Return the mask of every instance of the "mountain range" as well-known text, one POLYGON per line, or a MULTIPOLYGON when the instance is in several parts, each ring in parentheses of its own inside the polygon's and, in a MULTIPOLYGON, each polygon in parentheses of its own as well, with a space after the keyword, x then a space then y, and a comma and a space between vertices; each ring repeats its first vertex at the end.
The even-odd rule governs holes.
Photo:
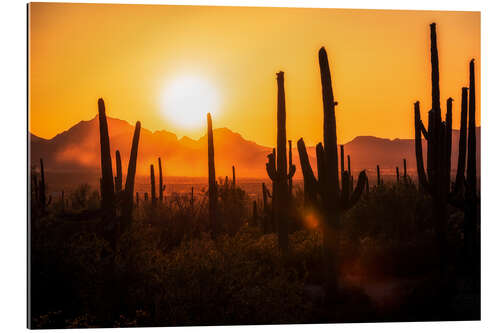
MULTIPOLYGON (((87 173, 98 175, 100 166, 99 125, 97 116, 90 120, 80 122, 49 140, 38 137, 30 133, 29 141, 30 145, 31 164, 38 164, 39 159, 43 157, 45 169, 49 172, 58 174, 87 173)), ((207 135, 196 140, 186 137, 178 138, 176 134, 164 130, 153 132, 142 127, 140 137, 137 174, 143 176, 149 174, 150 163, 157 167, 158 156, 162 159, 163 175, 171 177, 207 177, 207 135)), ((399 166, 402 174, 403 157, 407 159, 408 172, 413 175, 416 169, 414 147, 414 139, 389 139, 370 136, 359 136, 344 144, 345 154, 351 155, 351 167, 355 172, 366 168, 372 176, 378 163, 383 174, 391 175, 395 174, 395 167, 399 166)), ((265 168, 268 154, 272 151, 272 147, 266 147, 245 139, 241 135, 226 128, 214 129, 215 161, 217 177, 231 175, 231 167, 235 164, 237 176, 244 178, 267 178, 265 168)), ((123 120, 108 117, 108 124, 113 163, 115 163, 115 150, 120 150, 124 173, 126 173, 134 128, 133 125, 123 120)), ((459 131, 453 130, 452 169, 456 168, 459 131)), ((305 137, 311 163, 314 170, 316 165, 314 142, 308 142, 305 137)), ((302 178, 297 148, 293 148, 293 162, 297 168, 296 178, 302 178)), ((476 131, 477 140, 478 170, 480 170, 480 127, 476 131)), ((426 145, 424 139, 424 159, 426 154, 426 145)))

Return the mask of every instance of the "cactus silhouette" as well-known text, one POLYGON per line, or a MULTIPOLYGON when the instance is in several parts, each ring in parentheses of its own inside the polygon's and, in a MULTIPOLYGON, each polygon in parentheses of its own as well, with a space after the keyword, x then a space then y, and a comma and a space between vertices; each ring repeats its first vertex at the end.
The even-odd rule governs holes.
POLYGON ((315 177, 311 166, 309 160, 305 144, 302 138, 297 141, 297 146, 303 177, 304 187, 304 206, 306 207, 313 206, 317 204, 318 182, 315 177))
POLYGON ((209 112, 207 115, 207 122, 208 162, 208 169, 209 201, 209 222, 212 232, 212 236, 216 236, 218 231, 216 218, 217 202, 217 184, 215 172, 214 155, 214 144, 213 139, 212 120, 211 115, 209 112))
POLYGON ((122 191, 122 178, 123 180, 122 171, 122 167, 121 158, 119 150, 116 150, 116 170, 115 185, 115 189, 116 193, 122 191))
POLYGON ((408 182, 407 175, 407 163, 406 159, 403 159, 403 164, 404 168, 403 179, 406 184, 408 182))
MULTIPOLYGON (((292 141, 290 140, 288 140, 289 151, 288 162, 288 167, 290 171, 296 167, 292 164, 292 141)), ((292 198, 293 188, 293 174, 290 173, 289 175, 288 182, 289 190, 289 194, 290 198, 292 198)))
POLYGON ((162 168, 161 159, 162 158, 158 157, 159 179, 159 186, 158 191, 159 189, 159 201, 162 202, 163 200, 163 192, 165 191, 166 185, 163 184, 163 179, 162 168))
POLYGON ((115 215, 114 202, 115 204, 114 195, 113 172, 112 167, 108 129, 107 120, 105 110, 104 100, 99 97, 98 103, 99 121, 100 139, 101 161, 101 193, 102 199, 101 206, 106 218, 113 218, 115 215))
POLYGON ((44 165, 42 157, 40 158, 40 178, 39 182, 36 176, 37 175, 33 175, 32 182, 33 185, 35 203, 40 210, 41 215, 47 213, 47 208, 50 204, 53 198, 49 195, 47 199, 47 187, 45 179, 44 165))
POLYGON ((340 159, 341 169, 341 174, 343 174, 345 170, 344 161, 344 145, 340 145, 340 157, 341 155, 340 159))
POLYGON ((396 167, 396 183, 399 184, 400 182, 399 167, 396 167))
POLYGON ((440 259, 443 263, 446 259, 446 233, 448 218, 447 204, 451 203, 464 209, 465 214, 464 243, 468 244, 467 236, 471 235, 469 239, 476 238, 474 231, 477 214, 468 215, 467 211, 477 211, 476 183, 475 114, 475 88, 474 59, 469 64, 469 130, 467 162, 467 180, 464 179, 466 149, 465 144, 466 137, 467 99, 467 89, 462 87, 461 123, 460 132, 458 165, 454 188, 450 192, 451 156, 452 112, 452 98, 447 99, 446 115, 445 122, 442 121, 439 97, 439 80, 438 57, 436 34, 436 26, 433 22, 430 26, 432 79, 432 108, 429 112, 428 128, 426 130, 420 118, 420 106, 418 101, 414 103, 415 149, 418 175, 420 188, 428 193, 432 198, 432 212, 436 227, 436 241, 440 259), (422 153, 422 136, 426 139, 428 148, 427 157, 427 175, 424 168, 422 153), (468 192, 474 199, 469 200, 464 199, 464 191, 466 198, 468 192), (470 222, 474 227, 468 227, 470 222))
POLYGON ((273 182, 273 189, 274 223, 278 228, 278 233, 279 247, 283 254, 287 254, 288 250, 288 220, 290 199, 289 190, 289 182, 295 172, 295 166, 290 163, 290 169, 287 174, 286 137, 286 114, 285 103, 284 80, 284 73, 280 71, 277 75, 278 96, 277 109, 277 122, 278 126, 277 133, 277 154, 268 155, 268 162, 266 166, 267 173, 269 177, 273 182))
MULTIPOLYGON (((321 207, 324 214, 323 235, 324 280, 327 297, 330 299, 338 294, 339 270, 339 241, 338 230, 342 214, 353 206, 360 198, 367 179, 365 171, 360 172, 355 190, 350 195, 349 186, 350 179, 349 173, 345 171, 341 173, 342 189, 339 183, 339 166, 337 146, 337 137, 335 107, 337 103, 334 98, 328 57, 325 48, 320 48, 319 55, 323 101, 324 125, 324 148, 322 143, 318 143, 316 147, 316 156, 318 168, 318 177, 313 182, 314 175, 310 166, 303 140, 299 140, 298 145, 304 179, 309 179, 310 188, 317 188, 317 193, 320 198, 321 207)), ((343 149, 341 145, 341 159, 343 159, 343 149)))
POLYGON ((151 196, 152 207, 156 206, 156 192, 155 181, 154 166, 152 163, 150 166, 150 178, 151 196))
POLYGON ((131 222, 133 206, 134 180, 135 178, 137 154, 140 130, 140 122, 136 122, 126 181, 125 187, 125 191, 121 190, 122 186, 122 177, 121 158, 119 152, 116 152, 117 168, 117 177, 114 179, 111 161, 110 145, 106 113, 103 99, 99 98, 98 103, 100 139, 101 161, 101 175, 100 182, 102 219, 108 222, 107 228, 110 230, 111 243, 112 247, 116 252, 118 244, 118 238, 123 229, 122 226, 129 226, 131 222), (117 207, 121 215, 117 218, 117 207), (115 193, 115 187, 114 180, 117 181, 115 193))
POLYGON ((236 185, 236 178, 235 171, 235 167, 233 164, 232 169, 232 189, 234 192, 236 185))
POLYGON ((380 168, 378 164, 376 168, 377 170, 377 184, 379 187, 382 183, 381 184, 380 168))
MULTIPOLYGON (((123 211, 124 223, 128 226, 130 225, 132 217, 133 205, 133 197, 135 182, 135 177, 137 165, 137 160, 139 141, 140 137, 141 123, 137 120, 135 127, 130 155, 125 186, 124 198, 123 203, 123 211)), ((138 201, 138 192, 137 194, 137 203, 138 201)))

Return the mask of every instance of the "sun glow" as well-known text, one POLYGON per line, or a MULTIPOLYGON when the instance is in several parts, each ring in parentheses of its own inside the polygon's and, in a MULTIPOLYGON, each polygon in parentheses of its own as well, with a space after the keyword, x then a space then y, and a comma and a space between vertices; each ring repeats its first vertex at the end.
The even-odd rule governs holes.
POLYGON ((201 77, 195 76, 181 76, 169 82, 166 87, 163 94, 163 111, 166 117, 177 125, 189 129, 199 128, 205 125, 207 113, 216 114, 219 108, 219 95, 214 85, 210 82, 201 77))

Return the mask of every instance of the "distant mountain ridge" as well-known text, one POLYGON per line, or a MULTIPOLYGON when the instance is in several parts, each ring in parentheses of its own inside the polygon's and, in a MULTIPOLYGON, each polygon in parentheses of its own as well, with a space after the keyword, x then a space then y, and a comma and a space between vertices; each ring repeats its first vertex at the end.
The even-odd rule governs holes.
MULTIPOLYGON (((38 164, 39 158, 43 158, 47 171, 67 173, 72 171, 98 173, 100 166, 99 128, 97 116, 90 120, 80 122, 49 140, 30 134, 30 151, 32 164, 38 164)), ((176 134, 163 130, 154 132, 142 127, 140 138, 138 158, 138 174, 149 174, 149 165, 154 164, 156 169, 158 156, 162 158, 164 175, 180 177, 205 177, 207 173, 207 139, 206 135, 197 140, 185 136, 179 139, 176 134)), ((267 177, 265 169, 268 154, 272 151, 272 147, 266 147, 245 139, 241 135, 226 128, 214 129, 215 161, 217 176, 230 175, 232 165, 236 166, 237 177, 262 178, 267 177)), ((370 136, 359 136, 344 145, 346 158, 351 154, 351 165, 354 172, 362 169, 375 170, 377 163, 385 173, 393 173, 396 166, 402 170, 403 158, 407 159, 408 169, 411 174, 415 168, 414 139, 389 139, 370 136)), ((115 149, 120 151, 125 171, 127 167, 134 127, 126 121, 108 117, 108 123, 113 163, 115 159, 115 149)), ((453 136, 452 169, 456 168, 459 131, 454 129, 453 136)), ((309 142, 306 139, 311 165, 316 169, 314 142, 309 142)), ((297 167, 296 177, 302 178, 297 150, 293 148, 293 162, 297 167)), ((480 155, 480 127, 476 130, 478 158, 480 155)), ((424 159, 426 152, 426 146, 424 141, 424 159)))

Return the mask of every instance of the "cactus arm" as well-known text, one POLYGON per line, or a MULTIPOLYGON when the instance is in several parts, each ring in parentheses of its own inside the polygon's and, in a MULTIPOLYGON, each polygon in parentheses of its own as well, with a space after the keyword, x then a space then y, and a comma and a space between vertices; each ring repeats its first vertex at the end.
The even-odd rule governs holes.
POLYGON ((358 177, 358 181, 354 190, 348 202, 347 206, 344 207, 345 211, 353 207, 359 200, 364 190, 368 183, 368 178, 367 178, 365 170, 364 170, 359 173, 358 177))
POLYGON ((425 126, 421 120, 420 123, 420 130, 423 136, 427 141, 428 139, 428 133, 425 127, 425 126))
POLYGON ((423 189, 427 189, 428 185, 424 167, 423 160, 422 148, 421 131, 421 127, 418 125, 421 123, 420 114, 420 106, 418 101, 414 103, 415 130, 415 151, 416 155, 417 171, 420 185, 423 189))
POLYGON ((267 155, 268 161, 266 164, 266 170, 268 175, 270 179, 274 182, 277 180, 277 174, 275 166, 274 155, 272 154, 267 155))
POLYGON ((318 182, 315 177, 309 161, 309 157, 308 156, 306 147, 304 142, 302 138, 297 142, 297 145, 301 167, 304 181, 304 193, 305 199, 310 200, 314 200, 316 197, 318 189, 318 182))
POLYGON ((312 183, 313 184, 317 184, 317 181, 315 177, 311 166, 310 163, 307 151, 303 138, 301 138, 297 143, 298 153, 304 180, 306 180, 312 183))

